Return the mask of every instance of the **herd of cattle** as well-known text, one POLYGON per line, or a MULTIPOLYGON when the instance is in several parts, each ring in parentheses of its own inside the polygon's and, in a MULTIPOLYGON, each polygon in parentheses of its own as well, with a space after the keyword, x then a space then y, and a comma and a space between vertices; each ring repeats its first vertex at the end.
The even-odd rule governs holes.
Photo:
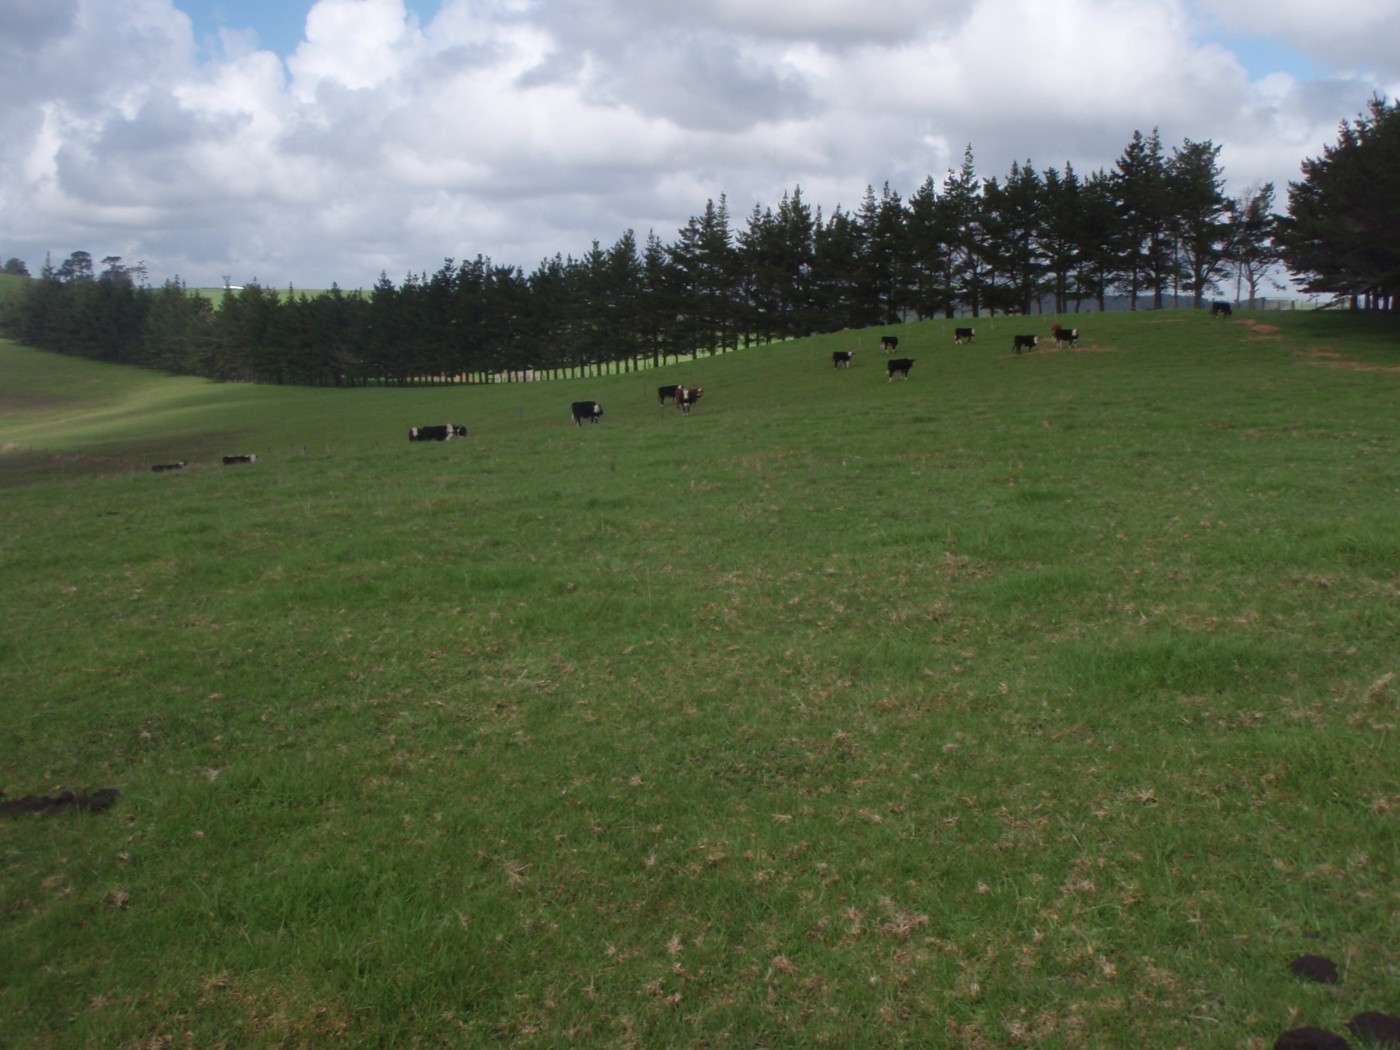
MULTIPOLYGON (((703 387, 671 384, 658 387, 658 401, 662 406, 670 399, 682 413, 688 415, 703 393, 703 387)), ((409 427, 409 442, 444 441, 468 436, 468 429, 464 424, 444 424, 409 427)), ((604 413, 601 403, 591 400, 572 402, 571 415, 574 426, 582 426, 583 422, 599 423, 604 413)), ((1050 326, 1056 346, 1073 348, 1081 337, 1078 328, 1066 328, 1056 323, 1050 326)), ((887 382, 899 375, 908 380, 915 360, 911 358, 892 358, 886 361, 887 382)), ((1013 335, 1013 351, 1017 354, 1038 349, 1040 336, 1032 334, 1013 335)), ((856 350, 834 351, 832 357, 834 367, 839 369, 851 367, 856 350)), ((972 327, 957 327, 954 331, 954 343, 960 345, 974 341, 976 330, 972 327)), ((221 457, 224 465, 255 463, 257 458, 253 453, 221 457)), ((1231 317, 1232 309, 1228 302, 1216 301, 1211 304, 1211 316, 1231 317)), ((898 336, 886 335, 881 337, 880 347, 883 352, 892 353, 898 350, 898 336)), ((186 460, 152 465, 152 471, 157 472, 180 470, 186 466, 186 460)))

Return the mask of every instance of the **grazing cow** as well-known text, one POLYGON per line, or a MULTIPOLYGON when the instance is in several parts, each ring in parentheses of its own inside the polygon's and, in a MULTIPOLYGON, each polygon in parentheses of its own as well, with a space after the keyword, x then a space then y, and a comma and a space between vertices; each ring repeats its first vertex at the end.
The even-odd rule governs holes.
MULTIPOLYGON (((451 424, 437 425, 411 427, 409 431, 409 441, 446 441, 456 435, 457 427, 451 424)), ((461 429, 465 432, 465 426, 461 429)))
POLYGON ((595 401, 577 401, 572 403, 571 409, 573 421, 576 426, 581 426, 584 419, 588 419, 592 423, 597 423, 604 413, 600 404, 595 401))
POLYGON ((1054 336, 1057 347, 1067 343, 1072 349, 1079 338, 1079 334, 1078 329, 1066 329, 1057 324, 1052 324, 1051 328, 1054 336))
POLYGON ((898 337, 888 335, 881 337, 880 347, 882 351, 892 352, 896 350, 898 345, 898 337))
POLYGON ((169 463, 155 464, 151 468, 153 472, 161 472, 181 470, 185 467, 187 461, 178 461, 169 463))
POLYGON ((832 355, 834 368, 849 368, 852 362, 854 351, 835 351, 832 355))
POLYGON ((680 385, 673 384, 658 387, 658 396, 659 404, 664 405, 668 398, 674 400, 680 385))
POLYGON ((248 464, 256 463, 257 459, 256 454, 251 454, 228 455, 222 457, 222 461, 224 465, 248 464))
POLYGON ((1038 345, 1038 336, 1032 335, 1014 335, 1014 349, 1015 353, 1020 354, 1023 349, 1030 350, 1034 350, 1038 345))
POLYGON ((888 381, 892 381, 896 374, 901 374, 906 381, 909 377, 909 373, 915 359, 901 358, 899 359, 892 359, 887 362, 888 381))
POLYGON ((975 329, 970 327, 959 327, 955 329, 955 336, 954 340, 955 344, 959 344, 972 341, 975 335, 975 329))
POLYGON ((1232 317, 1232 308, 1230 303, 1225 301, 1213 301, 1211 307, 1211 316, 1215 316, 1232 317))
POLYGON ((676 397, 676 403, 682 414, 689 414, 691 407, 699 400, 703 393, 703 387, 686 387, 682 385, 677 388, 676 397))

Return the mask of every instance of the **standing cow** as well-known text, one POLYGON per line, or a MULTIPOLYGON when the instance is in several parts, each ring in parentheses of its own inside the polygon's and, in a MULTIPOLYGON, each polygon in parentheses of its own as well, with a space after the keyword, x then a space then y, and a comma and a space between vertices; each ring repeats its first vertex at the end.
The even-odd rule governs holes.
POLYGON ((893 352, 897 350, 898 342, 898 337, 890 335, 881 336, 880 346, 882 351, 887 352, 893 352))
POLYGON ((658 386, 658 400, 660 405, 664 405, 668 398, 674 400, 676 396, 679 386, 675 384, 658 386))
POLYGON ((1019 354, 1024 350, 1034 351, 1038 345, 1038 336, 1032 335, 1015 335, 1013 347, 1015 353, 1019 354))
POLYGON ((689 414, 690 410, 703 394, 703 387, 687 387, 682 385, 677 388, 675 397, 676 403, 682 414, 689 414))
POLYGON ((955 344, 961 344, 965 342, 971 342, 975 335, 975 328, 967 327, 959 327, 955 329, 955 335, 954 340, 955 344))
POLYGON ((592 423, 598 423, 604 413, 600 404, 595 401, 575 401, 571 405, 572 419, 576 426, 581 426, 584 419, 588 419, 592 423))
POLYGON ((888 381, 892 381, 896 374, 900 374, 907 381, 909 377, 909 373, 915 359, 901 358, 899 359, 892 359, 887 362, 888 381))
POLYGON ((835 351, 832 355, 834 368, 849 368, 852 363, 853 355, 855 351, 835 351))
POLYGON ((1232 317, 1232 308, 1230 303, 1225 301, 1212 301, 1211 312, 1212 316, 1232 317))

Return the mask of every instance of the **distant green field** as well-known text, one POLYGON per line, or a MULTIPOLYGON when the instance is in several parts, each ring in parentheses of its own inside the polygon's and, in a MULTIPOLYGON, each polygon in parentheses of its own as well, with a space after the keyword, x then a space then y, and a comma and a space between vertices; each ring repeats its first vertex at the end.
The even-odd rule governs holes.
MULTIPOLYGON (((211 300, 215 310, 219 309, 227 292, 224 287, 214 287, 210 288, 193 288, 188 290, 211 300)), ((297 296, 303 295, 312 298, 327 294, 328 290, 312 289, 303 289, 292 287, 291 291, 297 296)), ((275 287, 269 286, 269 290, 275 291, 285 297, 289 289, 285 286, 281 287, 275 287)), ((343 290, 348 294, 350 290, 343 290)))
POLYGON ((1400 328, 1377 318, 1304 312, 1216 321, 1189 313, 1081 315, 1081 351, 1011 354, 1013 332, 1048 332, 1050 318, 979 321, 974 344, 954 347, 945 322, 894 327, 912 378, 888 383, 875 331, 845 333, 638 374, 553 383, 404 390, 317 390, 208 384, 0 346, 0 786, 7 797, 117 787, 112 811, 0 819, 0 1009, 7 1047, 63 1046, 1268 1047, 1282 1030, 1400 1006, 1400 764, 1395 759, 1400 706, 1400 328), (1338 961, 1340 984, 1305 984, 1287 966, 1305 951, 1338 961), (655 401, 658 382, 705 386, 689 418, 655 401), (409 425, 466 422, 468 440, 410 445, 409 425), (581 397, 602 401, 601 424, 574 428, 567 408, 581 397), (834 370, 830 351, 855 347, 854 368, 834 370), (254 466, 219 466, 234 451, 259 454, 254 466), (180 459, 185 471, 153 475, 150 464, 180 459))

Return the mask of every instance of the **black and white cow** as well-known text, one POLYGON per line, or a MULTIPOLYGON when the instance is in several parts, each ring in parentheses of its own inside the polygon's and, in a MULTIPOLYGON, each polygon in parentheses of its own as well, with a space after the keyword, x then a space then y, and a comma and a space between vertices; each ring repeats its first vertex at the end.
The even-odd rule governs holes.
POLYGON ((1211 313, 1213 317, 1215 316, 1232 317, 1232 308, 1230 303, 1225 301, 1213 301, 1211 307, 1211 313))
POLYGON ((177 462, 154 464, 151 468, 153 472, 161 472, 181 470, 186 466, 186 461, 175 461, 177 462))
POLYGON ((892 359, 887 362, 888 381, 892 381, 895 375, 899 374, 903 376, 906 381, 909 377, 909 373, 915 359, 901 358, 899 359, 892 359))
POLYGON ((852 363, 853 355, 855 351, 835 351, 832 355, 834 368, 849 368, 852 363))
POLYGON ((248 453, 250 454, 226 455, 221 458, 224 465, 251 464, 257 462, 256 454, 248 453))
POLYGON ((1070 329, 1064 328, 1057 324, 1052 324, 1052 330, 1057 347, 1067 344, 1072 348, 1077 342, 1079 338, 1079 333, 1078 329, 1070 329))
POLYGON ((1015 353, 1020 354, 1023 349, 1028 350, 1035 350, 1038 345, 1038 336, 1034 335, 1015 335, 1013 347, 1015 353))
POLYGON ((898 340, 897 336, 887 335, 881 337, 880 346, 882 351, 892 352, 896 350, 898 345, 898 340))
POLYGON ((679 387, 676 383, 671 385, 665 385, 658 387, 658 396, 659 404, 664 405, 667 399, 675 399, 679 387))
MULTIPOLYGON (((410 427, 409 432, 409 441, 445 441, 457 435, 458 428, 452 424, 436 425, 410 427)), ((465 426, 460 429, 465 433, 465 426)))
POLYGON ((577 401, 572 403, 571 409, 573 421, 576 426, 581 426, 584 419, 588 419, 592 423, 597 423, 604 413, 600 404, 595 401, 577 401))
POLYGON ((955 344, 959 344, 972 341, 975 335, 975 329, 970 327, 959 327, 955 329, 955 335, 954 340, 955 344))

